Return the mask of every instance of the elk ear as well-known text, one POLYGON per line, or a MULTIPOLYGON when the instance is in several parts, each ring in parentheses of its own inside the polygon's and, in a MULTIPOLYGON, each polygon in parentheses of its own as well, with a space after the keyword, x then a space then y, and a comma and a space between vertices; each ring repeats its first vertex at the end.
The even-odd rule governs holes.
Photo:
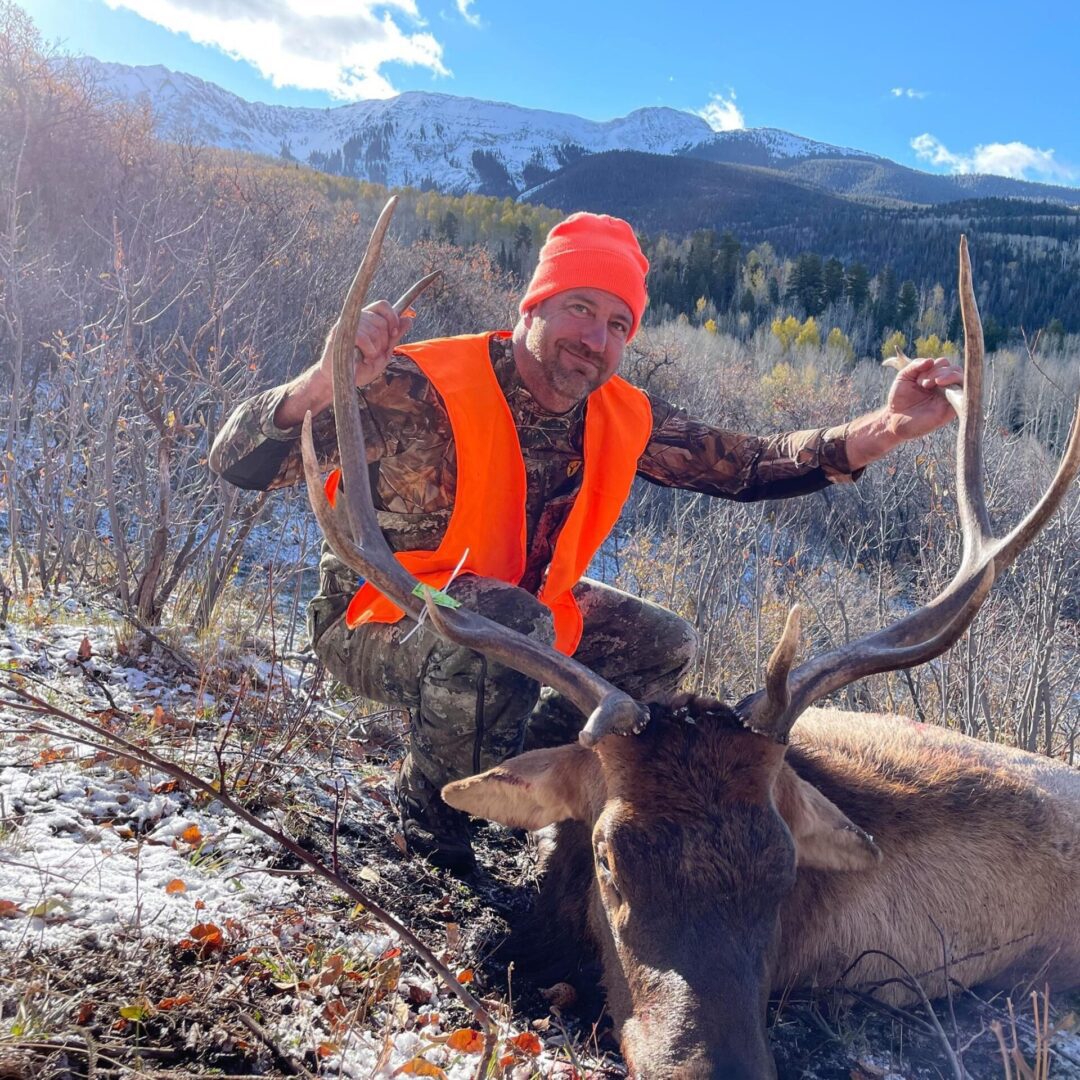
POLYGON ((575 743, 554 748, 529 751, 480 774, 445 785, 441 795, 449 805, 470 814, 516 828, 535 830, 565 819, 585 819, 588 814, 589 794, 600 790, 603 782, 597 755, 592 751, 575 743))
POLYGON ((778 810, 786 822, 795 841, 798 865, 815 869, 839 871, 864 870, 881 861, 882 854, 870 835, 856 825, 814 786, 802 780, 786 762, 778 774, 775 796, 778 810))

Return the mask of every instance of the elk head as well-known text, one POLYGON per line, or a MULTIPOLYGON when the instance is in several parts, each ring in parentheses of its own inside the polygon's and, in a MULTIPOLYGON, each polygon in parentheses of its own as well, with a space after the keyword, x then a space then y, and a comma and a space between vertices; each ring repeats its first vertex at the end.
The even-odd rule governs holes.
MULTIPOLYGON (((788 736, 799 715, 814 702, 864 675, 920 664, 944 652, 969 626, 995 579, 1052 514, 1080 467, 1080 420, 1074 423, 1065 456, 1047 492, 1019 525, 1003 538, 992 537, 981 484, 982 333, 973 293, 966 243, 960 240, 960 294, 965 327, 966 369, 964 392, 949 391, 958 415, 958 501, 964 540, 962 563, 951 583, 930 603, 895 624, 793 667, 799 636, 799 610, 794 608, 766 670, 765 687, 733 706, 684 696, 663 706, 641 706, 571 659, 473 614, 425 604, 436 631, 510 665, 565 694, 588 717, 577 744, 529 752, 443 789, 446 802, 476 816, 531 830, 555 824, 561 833, 555 857, 576 842, 578 858, 591 852, 592 878, 578 884, 588 894, 587 921, 601 954, 611 1010, 632 1076, 644 1078, 755 1078, 776 1075, 765 1033, 765 1011, 779 931, 779 912, 801 866, 829 872, 870 872, 881 856, 872 839, 814 787, 800 779, 784 760, 788 736)), ((341 523, 323 495, 307 422, 303 438, 309 497, 333 550, 415 618, 426 609, 412 581, 384 544, 372 507, 346 332, 339 358, 335 353, 335 408, 349 524, 341 523)), ((382 218, 364 263, 376 256, 382 218)))

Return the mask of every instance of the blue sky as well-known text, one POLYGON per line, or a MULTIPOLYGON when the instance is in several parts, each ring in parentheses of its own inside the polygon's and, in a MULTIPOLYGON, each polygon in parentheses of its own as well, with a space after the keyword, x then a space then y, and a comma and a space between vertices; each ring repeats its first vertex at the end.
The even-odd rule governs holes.
POLYGON ((947 0, 886 3, 696 0, 680 3, 466 0, 21 0, 48 41, 60 40, 68 51, 133 64, 160 64, 210 80, 250 100, 323 106, 419 88, 607 119, 646 105, 664 105, 705 115, 717 127, 768 126, 875 153, 933 172, 989 172, 1080 186, 1080 4, 1073 0, 985 1, 978 5, 947 0))

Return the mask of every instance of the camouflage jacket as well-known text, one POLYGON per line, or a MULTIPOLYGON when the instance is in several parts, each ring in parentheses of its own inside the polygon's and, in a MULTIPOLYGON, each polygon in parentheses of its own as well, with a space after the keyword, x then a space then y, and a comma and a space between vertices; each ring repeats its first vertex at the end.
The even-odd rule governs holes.
MULTIPOLYGON (((358 391, 374 498, 381 526, 393 550, 436 549, 445 531, 453 504, 456 479, 455 451, 448 415, 432 385, 412 361, 403 356, 393 358, 381 379, 358 391)), ((842 427, 759 437, 728 432, 689 417, 684 411, 650 395, 654 420, 651 439, 638 463, 637 475, 653 483, 743 501, 790 497, 856 478, 848 466, 842 427)), ((537 405, 518 377, 509 339, 492 339, 491 361, 516 423, 527 473, 527 565, 521 586, 535 593, 580 484, 585 403, 564 414, 552 415, 537 405)), ((295 484, 303 478, 298 429, 277 429, 272 419, 286 391, 278 387, 246 400, 229 416, 210 453, 210 467, 231 483, 248 489, 268 490, 295 484)), ((320 568, 320 594, 313 603, 329 604, 336 616, 356 588, 355 576, 324 547, 320 568)), ((333 409, 328 409, 314 419, 314 442, 325 472, 336 464, 337 452, 333 409)))

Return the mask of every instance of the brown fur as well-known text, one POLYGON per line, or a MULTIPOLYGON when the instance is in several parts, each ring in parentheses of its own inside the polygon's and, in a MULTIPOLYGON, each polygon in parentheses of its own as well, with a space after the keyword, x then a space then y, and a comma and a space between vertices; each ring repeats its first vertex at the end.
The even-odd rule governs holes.
MULTIPOLYGON (((884 854, 881 864, 859 874, 834 876, 802 871, 787 905, 776 985, 836 982, 862 950, 880 948, 904 963, 933 995, 944 993, 943 963, 948 962, 950 976, 967 986, 990 981, 1003 986, 1037 973, 1045 963, 1051 980, 1065 986, 1080 983, 1080 926, 1074 916, 1080 905, 1080 773, 1062 765, 902 719, 812 709, 797 725, 787 762, 874 838, 884 854)), ((850 983, 898 977, 896 965, 881 957, 867 957, 847 977, 850 983)), ((888 996, 903 996, 895 985, 888 996)))
POLYGON ((898 961, 934 996, 945 991, 944 971, 963 985, 1006 983, 1037 974, 1060 986, 1080 984, 1080 774, 1056 763, 897 718, 812 709, 799 721, 788 750, 743 728, 729 710, 714 701, 681 699, 667 712, 654 707, 654 720, 639 737, 607 737, 593 753, 576 746, 532 752, 446 789, 446 800, 474 814, 533 828, 563 820, 541 906, 571 914, 572 934, 589 936, 601 952, 610 1011, 621 1029, 623 1048, 636 1076, 768 1076, 771 1071, 764 1031, 764 1001, 769 990, 847 983, 898 1001, 909 997, 898 961))

